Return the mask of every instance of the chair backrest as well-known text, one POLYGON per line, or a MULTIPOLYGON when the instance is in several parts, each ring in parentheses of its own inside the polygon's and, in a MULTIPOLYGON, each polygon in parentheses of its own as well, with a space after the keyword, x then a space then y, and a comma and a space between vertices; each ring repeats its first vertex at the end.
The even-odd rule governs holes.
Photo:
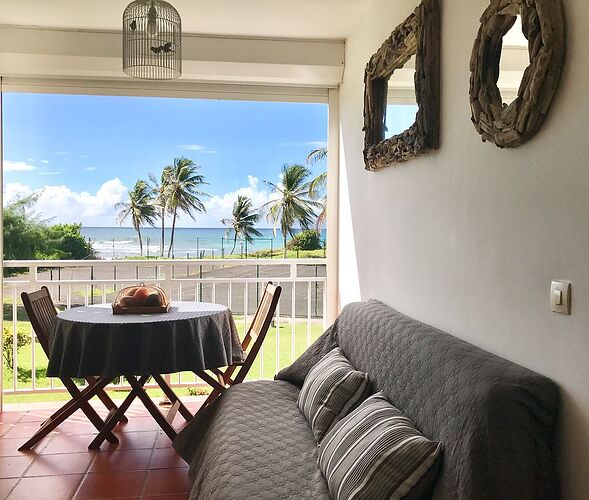
MULTIPOLYGON (((243 364, 239 366, 239 371, 233 383, 240 383, 244 380, 260 350, 273 318, 282 290, 281 286, 276 286, 269 282, 266 286, 252 322, 242 342, 242 347, 246 354, 246 358, 243 364)), ((230 377, 235 368, 231 367, 226 374, 230 377)))
POLYGON ((49 341, 52 325, 57 315, 57 310, 51 297, 48 288, 44 286, 39 290, 31 293, 22 292, 21 297, 23 304, 36 335, 46 355, 49 356, 49 341))

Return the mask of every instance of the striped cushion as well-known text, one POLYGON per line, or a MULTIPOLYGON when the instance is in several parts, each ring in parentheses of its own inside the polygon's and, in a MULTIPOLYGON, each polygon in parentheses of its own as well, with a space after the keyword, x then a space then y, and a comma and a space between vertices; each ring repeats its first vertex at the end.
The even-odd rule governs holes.
POLYGON ((370 386, 367 374, 355 370, 343 354, 340 348, 335 348, 324 356, 308 373, 298 398, 298 406, 309 422, 316 440, 320 442, 323 437, 333 425, 361 403, 369 394, 370 386))
MULTIPOLYGON (((424 475, 432 468, 441 448, 440 443, 431 441, 424 437, 402 413, 390 404, 380 392, 367 399, 354 411, 336 425, 325 437, 319 447, 319 466, 327 480, 330 492, 336 500, 361 499, 399 499, 405 497, 424 475)), ((433 486, 435 476, 430 480, 433 486)))

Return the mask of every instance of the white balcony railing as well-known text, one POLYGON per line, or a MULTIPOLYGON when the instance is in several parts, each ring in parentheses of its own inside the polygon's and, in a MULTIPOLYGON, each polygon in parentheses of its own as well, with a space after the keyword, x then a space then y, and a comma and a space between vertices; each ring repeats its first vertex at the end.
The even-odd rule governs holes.
MULTIPOLYGON (((225 304, 232 310, 240 333, 244 332, 256 309, 264 284, 270 281, 281 285, 283 289, 275 319, 254 367, 250 372, 250 378, 271 378, 279 370, 293 361, 318 337, 325 327, 324 305, 326 301, 326 259, 203 259, 190 260, 4 261, 4 267, 10 269, 9 277, 4 278, 3 343, 3 367, 2 388, 5 396, 32 393, 60 392, 64 390, 59 380, 45 377, 47 359, 36 339, 21 302, 20 295, 21 291, 32 291, 47 285, 59 309, 64 309, 83 305, 112 302, 120 288, 142 282, 156 284, 166 290, 172 300, 183 300, 213 302, 225 304), (6 359, 11 357, 13 361, 11 367, 6 359)), ((204 384, 192 374, 181 373, 170 376, 174 387, 194 387, 204 384)), ((113 384, 112 389, 128 389, 125 385, 113 384)))

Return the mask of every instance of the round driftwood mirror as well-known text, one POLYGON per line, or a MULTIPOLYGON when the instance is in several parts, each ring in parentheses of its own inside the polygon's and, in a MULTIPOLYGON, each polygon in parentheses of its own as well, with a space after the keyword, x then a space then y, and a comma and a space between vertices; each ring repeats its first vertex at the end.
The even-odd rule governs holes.
POLYGON ((550 107, 559 82, 564 60, 564 22, 560 0, 493 0, 481 18, 481 25, 473 48, 470 65, 471 74, 470 89, 470 99, 473 123, 484 141, 491 141, 501 148, 519 146, 534 136, 540 128, 550 107), (526 52, 522 53, 524 43, 526 52))
POLYGON ((439 107, 440 55, 440 19, 439 0, 424 0, 417 8, 391 35, 371 58, 365 72, 364 124, 365 140, 364 156, 366 170, 376 170, 400 163, 439 147, 439 107))

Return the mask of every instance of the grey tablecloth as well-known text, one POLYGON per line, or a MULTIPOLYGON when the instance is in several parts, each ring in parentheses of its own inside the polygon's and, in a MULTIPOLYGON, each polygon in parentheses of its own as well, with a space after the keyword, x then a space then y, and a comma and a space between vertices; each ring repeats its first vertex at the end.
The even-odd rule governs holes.
POLYGON ((243 361, 244 355, 231 312, 227 307, 218 304, 187 302, 173 302, 169 313, 138 315, 113 315, 110 304, 80 307, 59 313, 54 323, 50 340, 50 356, 47 375, 58 377, 78 377, 93 376, 113 377, 121 375, 147 375, 199 370, 224 366, 243 361))

